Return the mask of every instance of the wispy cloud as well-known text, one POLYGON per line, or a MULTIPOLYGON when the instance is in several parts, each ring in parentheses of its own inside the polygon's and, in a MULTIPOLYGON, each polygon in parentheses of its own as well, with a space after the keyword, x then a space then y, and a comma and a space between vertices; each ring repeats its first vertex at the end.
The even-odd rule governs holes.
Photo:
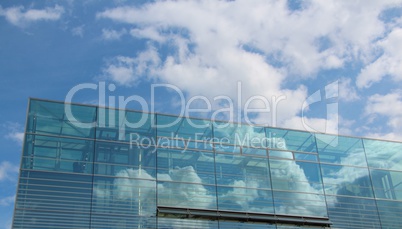
POLYGON ((126 29, 123 29, 119 31, 111 29, 102 29, 102 38, 105 40, 118 40, 124 35, 128 33, 126 29))
POLYGON ((0 181, 9 180, 14 180, 17 173, 18 173, 19 169, 19 167, 7 161, 2 161, 0 164, 0 181))
POLYGON ((71 29, 72 34, 73 36, 77 36, 82 38, 84 35, 85 30, 84 29, 85 25, 80 25, 82 26, 78 26, 71 29))
POLYGON ((58 5, 53 6, 55 7, 47 7, 43 9, 29 9, 25 10, 24 6, 18 6, 7 8, 2 8, 0 5, 0 16, 4 16, 8 22, 14 25, 19 26, 24 26, 32 22, 41 21, 54 21, 60 19, 62 14, 64 13, 64 8, 58 5))
POLYGON ((8 123, 3 124, 3 126, 7 132, 5 136, 6 139, 9 139, 14 141, 20 144, 22 144, 24 138, 24 134, 23 127, 18 123, 10 122, 6 122, 8 123))
POLYGON ((0 206, 9 206, 13 204, 15 200, 15 195, 11 196, 8 196, 1 199, 0 200, 0 206))

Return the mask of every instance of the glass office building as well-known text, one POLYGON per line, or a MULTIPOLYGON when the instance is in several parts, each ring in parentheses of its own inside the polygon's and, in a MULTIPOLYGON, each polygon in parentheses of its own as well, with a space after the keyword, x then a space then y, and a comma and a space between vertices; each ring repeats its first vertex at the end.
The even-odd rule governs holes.
POLYGON ((301 228, 402 228, 402 143, 361 138, 329 135, 295 130, 214 121, 91 106, 32 99, 29 103, 25 136, 13 223, 13 228, 216 228, 276 228, 280 229, 301 228))

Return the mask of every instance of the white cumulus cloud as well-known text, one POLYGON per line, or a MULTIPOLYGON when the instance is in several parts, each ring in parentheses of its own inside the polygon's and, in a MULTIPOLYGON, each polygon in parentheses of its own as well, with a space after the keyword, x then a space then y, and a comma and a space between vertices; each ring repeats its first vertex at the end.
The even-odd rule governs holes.
POLYGON ((381 40, 376 43, 376 46, 383 51, 382 55, 369 64, 364 68, 362 70, 358 76, 357 81, 358 87, 363 88, 367 88, 372 86, 372 84, 381 81, 385 77, 391 77, 395 81, 402 81, 402 58, 400 54, 402 47, 402 28, 395 28, 388 35, 388 36, 381 40))
POLYGON ((402 136, 402 132, 401 128, 402 122, 402 91, 398 90, 387 94, 376 94, 369 97, 366 103, 365 110, 365 115, 371 118, 371 122, 375 124, 379 116, 385 117, 387 120, 387 125, 391 130, 384 134, 379 133, 375 134, 373 132, 369 135, 373 137, 390 138, 388 139, 400 140, 402 136))
POLYGON ((26 9, 22 6, 17 6, 3 9, 0 5, 0 15, 5 17, 7 21, 14 25, 19 26, 23 26, 29 23, 37 21, 54 21, 60 19, 62 14, 64 13, 64 8, 58 5, 53 6, 55 7, 47 7, 43 9, 26 9))
MULTIPOLYGON (((134 39, 146 39, 154 54, 159 59, 151 64, 140 65, 140 69, 147 70, 135 72, 141 61, 133 62, 129 67, 109 66, 110 79, 130 86, 142 76, 173 84, 185 92, 187 96, 204 95, 211 101, 217 96, 228 96, 236 101, 240 100, 240 106, 244 106, 248 98, 258 95, 267 98, 270 104, 270 112, 266 114, 257 114, 252 121, 273 126, 283 126, 289 123, 301 127, 302 118, 314 119, 310 117, 300 117, 301 110, 308 93, 303 81, 316 77, 319 71, 345 68, 346 64, 360 62, 366 64, 369 69, 373 58, 377 55, 378 47, 383 48, 386 68, 381 64, 368 72, 375 75, 393 74, 395 79, 399 72, 400 58, 392 47, 400 43, 398 29, 389 30, 390 25, 378 17, 384 10, 402 5, 402 0, 370 1, 341 1, 331 0, 323 2, 318 0, 306 1, 299 10, 288 9, 287 1, 241 0, 238 1, 157 1, 137 7, 125 6, 107 9, 97 14, 99 20, 111 20, 126 27, 134 39), (238 97, 237 82, 242 82, 242 95, 238 97), (296 82, 292 88, 287 87, 288 82, 296 82)), ((344 101, 355 101, 360 98, 354 87, 353 79, 342 78, 339 97, 344 101)), ((136 61, 142 54, 149 53, 149 49, 129 57, 136 61)), ((361 87, 372 81, 359 80, 356 86, 361 87)), ((325 120, 320 119, 318 123, 325 129, 325 120)), ((214 108, 220 108, 222 104, 216 102, 214 108)), ((335 128, 336 123, 330 124, 329 129, 335 128)))

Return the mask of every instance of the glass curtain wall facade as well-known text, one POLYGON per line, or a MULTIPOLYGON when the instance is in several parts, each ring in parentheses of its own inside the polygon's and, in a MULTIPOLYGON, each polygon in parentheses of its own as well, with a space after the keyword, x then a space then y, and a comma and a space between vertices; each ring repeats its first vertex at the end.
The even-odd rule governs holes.
POLYGON ((65 103, 34 99, 29 101, 25 138, 12 228, 223 228, 288 228, 402 228, 402 143, 351 137, 337 136, 284 129, 188 118, 82 105, 68 105, 70 113, 65 103))

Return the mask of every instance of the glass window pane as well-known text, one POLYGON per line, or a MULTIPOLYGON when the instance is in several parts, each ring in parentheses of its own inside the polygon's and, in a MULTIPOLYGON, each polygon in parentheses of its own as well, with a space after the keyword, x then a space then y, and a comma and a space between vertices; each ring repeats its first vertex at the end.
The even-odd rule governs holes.
POLYGON ((402 199, 402 172, 382 170, 377 170, 371 169, 371 173, 373 184, 375 195, 376 198, 387 199, 397 200, 401 201, 402 199))
POLYGON ((355 198, 344 196, 327 196, 328 210, 330 220, 333 224, 331 228, 363 228, 385 228, 383 224, 381 227, 375 201, 374 199, 359 198, 355 198))
POLYGON ((183 138, 186 140, 191 140, 210 141, 212 132, 211 128, 211 124, 209 120, 194 119, 185 117, 181 117, 162 115, 157 115, 157 122, 158 136, 163 136, 173 138, 183 138))
POLYGON ((189 219, 181 218, 172 218, 158 217, 157 222, 158 220, 158 228, 163 229, 185 228, 191 229, 189 228, 196 229, 212 229, 219 228, 218 225, 218 221, 206 220, 189 219))
POLYGON ((146 216, 126 215, 115 215, 103 214, 91 213, 91 228, 98 229, 127 228, 156 228, 156 217, 152 216, 150 217, 146 216))
POLYGON ((245 184, 241 186, 248 187, 268 189, 271 188, 268 162, 267 158, 254 157, 248 156, 240 156, 220 154, 216 154, 216 177, 218 185, 232 186, 238 184, 245 184))
POLYGON ((214 127, 214 142, 229 144, 239 146, 244 146, 258 148, 266 148, 266 141, 264 129, 263 127, 249 126, 240 124, 232 123, 220 122, 216 121, 213 123, 214 127))
POLYGON ((27 132, 34 133, 58 135, 83 137, 86 138, 94 138, 94 129, 96 121, 96 107, 92 106, 76 105, 37 100, 31 100, 30 103, 28 118, 27 132), (67 110, 71 110, 71 115, 65 112, 67 110))
POLYGON ((184 183, 187 181, 170 182, 158 181, 157 188, 157 193, 158 197, 157 204, 158 206, 171 207, 187 208, 204 209, 216 209, 216 186, 205 185, 192 183, 184 183))
POLYGON ((39 228, 56 227, 68 227, 89 228, 89 212, 91 208, 92 184, 92 177, 87 175, 47 172, 29 171, 22 171, 20 176, 16 207, 18 209, 25 209, 16 211, 14 226, 16 229, 18 224, 23 228, 30 228, 35 227, 39 228), (23 226, 24 221, 31 224, 23 226))
POLYGON ((158 181, 169 181, 186 182, 204 184, 210 184, 215 185, 214 153, 192 151, 188 150, 184 152, 180 150, 166 149, 158 149, 157 156, 158 154, 158 181))
POLYGON ((290 160, 282 160, 270 158, 271 174, 272 183, 275 190, 281 190, 302 192, 317 193, 323 193, 323 188, 321 179, 321 175, 319 165, 315 163, 303 162, 298 162, 290 160))
POLYGON ((294 156, 296 160, 310 161, 317 162, 318 160, 317 155, 311 154, 310 154, 294 153, 294 156))
POLYGON ((109 108, 98 108, 98 124, 96 130, 96 135, 97 139, 100 139, 112 141, 122 141, 129 142, 133 144, 141 145, 142 144, 146 145, 155 143, 155 129, 152 124, 153 118, 151 114, 139 112, 121 110, 109 108))
POLYGON ((372 188, 368 169, 364 168, 345 166, 331 165, 321 164, 323 180, 325 188, 325 192, 328 196, 329 194, 334 195, 355 196, 368 197, 373 197, 373 190, 372 188))
POLYGON ((384 228, 397 229, 401 227, 402 223, 402 216, 401 218, 402 212, 402 202, 397 201, 393 201, 377 200, 377 204, 382 226, 384 228))
POLYGON ((269 157, 275 158, 279 158, 286 159, 294 160, 294 157, 293 152, 281 150, 282 151, 278 150, 269 150, 269 157))
POLYGON ((110 214, 124 214, 146 216, 154 215, 156 210, 156 180, 139 179, 131 177, 117 177, 113 178, 109 177, 104 177, 94 176, 94 187, 93 192, 94 196, 93 201, 93 210, 95 213, 110 214))
POLYGON ((341 136, 332 135, 316 134, 318 151, 321 163, 322 162, 332 163, 336 164, 351 165, 358 166, 367 167, 366 159, 362 142, 362 140, 358 138, 345 137, 341 136))
POLYGON ((267 155, 267 150, 265 149, 255 148, 251 148, 243 147, 242 150, 242 154, 255 155, 263 156, 266 157, 267 155))
MULTIPOLYGON (((95 174, 113 176, 119 176, 119 174, 132 175, 136 174, 140 175, 142 174, 146 179, 150 179, 150 177, 155 177, 156 171, 155 165, 156 161, 156 151, 154 147, 143 147, 139 146, 139 147, 128 144, 113 142, 105 142, 97 141, 95 147, 95 159, 94 172, 95 174)), ((140 176, 135 178, 141 178, 140 176)))
POLYGON ((234 211, 245 212, 268 213, 274 213, 273 207, 272 192, 271 190, 258 189, 258 183, 238 181, 227 187, 218 186, 218 209, 221 210, 234 211))
POLYGON ((38 211, 26 209, 17 209, 15 212, 13 228, 17 229, 18 228, 89 228, 90 222, 90 214, 84 214, 81 212, 66 212, 38 211))
POLYGON ((235 145, 231 145, 215 143, 214 146, 215 151, 218 152, 227 153, 236 154, 240 154, 241 150, 241 148, 239 146, 235 145))
POLYGON ((267 140, 268 138, 267 145, 268 147, 274 149, 288 150, 295 151, 310 152, 317 153, 315 139, 313 134, 306 132, 291 130, 283 129, 269 128, 265 128, 266 132, 267 140))
POLYGON ((47 136, 27 135, 23 157, 23 168, 28 169, 58 171, 80 173, 92 173, 93 141, 88 140, 64 138, 52 137, 47 136))
POLYGON ((368 162, 369 166, 373 168, 386 169, 402 171, 402 143, 390 142, 364 139, 363 141, 368 162))
POLYGON ((328 217, 325 199, 324 195, 304 193, 274 191, 273 194, 274 198, 274 202, 275 212, 277 214, 294 215, 299 216, 322 217, 328 217))
POLYGON ((274 224, 263 223, 257 222, 242 222, 230 221, 220 220, 219 223, 219 228, 222 229, 232 229, 236 228, 237 229, 276 229, 276 225, 274 224))
POLYGON ((218 207, 220 210, 247 211, 273 213, 272 200, 272 196, 269 172, 268 159, 266 158, 246 156, 239 156, 220 154, 216 154, 216 176, 218 187, 218 207))
POLYGON ((91 224, 93 228, 116 228, 125 226, 130 228, 135 227, 145 227, 150 224, 155 225, 156 205, 156 180, 137 179, 133 178, 135 176, 110 177, 105 177, 95 176, 94 179, 93 192, 91 224))

